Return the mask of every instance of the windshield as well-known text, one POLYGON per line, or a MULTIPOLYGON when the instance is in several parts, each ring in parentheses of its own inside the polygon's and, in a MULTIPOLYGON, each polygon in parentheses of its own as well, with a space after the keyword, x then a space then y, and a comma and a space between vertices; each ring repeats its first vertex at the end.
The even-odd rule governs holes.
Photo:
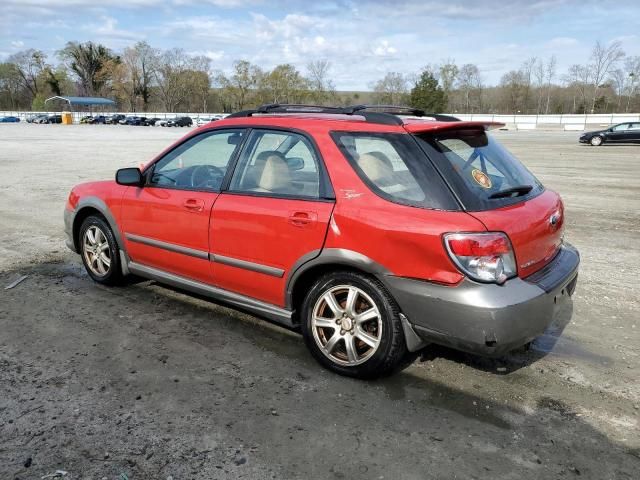
POLYGON ((332 137, 359 176, 370 189, 379 196, 395 203, 425 208, 445 210, 459 210, 460 207, 438 173, 410 135, 402 134, 347 132, 333 132, 332 137))
POLYGON ((448 132, 419 134, 415 136, 419 143, 441 172, 467 210, 476 211, 492 209, 520 202, 538 195, 544 190, 542 184, 509 152, 490 135, 481 129, 466 130, 462 129, 448 132))

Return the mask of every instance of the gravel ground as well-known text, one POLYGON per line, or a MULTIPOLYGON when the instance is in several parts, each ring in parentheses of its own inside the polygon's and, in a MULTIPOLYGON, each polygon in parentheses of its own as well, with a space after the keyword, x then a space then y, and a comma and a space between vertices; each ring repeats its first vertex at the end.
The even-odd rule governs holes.
POLYGON ((589 147, 576 144, 576 134, 560 132, 499 132, 495 133, 548 187, 562 192, 567 208, 567 238, 580 249, 583 260, 576 294, 555 325, 528 350, 493 361, 440 348, 430 348, 414 365, 392 378, 374 382, 351 381, 323 370, 311 359, 298 335, 260 320, 147 281, 133 281, 127 287, 109 289, 93 283, 83 271, 79 258, 64 248, 62 213, 70 186, 86 180, 110 178, 118 167, 138 165, 186 132, 180 129, 109 126, 0 125, 0 258, 0 479, 37 479, 63 469, 66 479, 305 479, 309 478, 392 479, 494 479, 549 478, 638 479, 640 470, 640 320, 636 279, 640 266, 640 180, 637 174, 640 146, 589 147), (3 288, 23 275, 29 276, 10 291, 3 288))

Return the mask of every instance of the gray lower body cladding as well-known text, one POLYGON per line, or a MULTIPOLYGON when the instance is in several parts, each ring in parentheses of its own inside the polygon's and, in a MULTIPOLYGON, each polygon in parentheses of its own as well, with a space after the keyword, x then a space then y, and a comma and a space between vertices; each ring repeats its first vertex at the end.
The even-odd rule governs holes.
POLYGON ((576 249, 566 243, 542 274, 524 279, 514 278, 502 285, 477 283, 466 279, 455 287, 439 285, 419 280, 390 276, 381 278, 389 289, 416 332, 425 342, 435 343, 474 353, 492 356, 500 355, 523 345, 543 333, 554 320, 561 303, 567 300, 575 288, 578 273, 579 255, 576 249))

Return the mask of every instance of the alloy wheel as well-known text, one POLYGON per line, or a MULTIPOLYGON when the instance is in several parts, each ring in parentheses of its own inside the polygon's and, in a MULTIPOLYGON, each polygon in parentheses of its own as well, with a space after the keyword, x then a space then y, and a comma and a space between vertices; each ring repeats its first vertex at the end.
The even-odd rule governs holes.
POLYGON ((111 254, 107 238, 103 231, 96 225, 92 225, 84 232, 83 245, 83 254, 87 265, 93 274, 100 276, 104 276, 108 274, 111 264, 111 254))
POLYGON ((382 319, 379 309, 371 297, 361 289, 351 285, 339 285, 326 290, 318 299, 313 309, 311 323, 314 340, 324 355, 337 364, 348 366, 358 365, 369 359, 377 350, 380 344, 382 336, 382 319))

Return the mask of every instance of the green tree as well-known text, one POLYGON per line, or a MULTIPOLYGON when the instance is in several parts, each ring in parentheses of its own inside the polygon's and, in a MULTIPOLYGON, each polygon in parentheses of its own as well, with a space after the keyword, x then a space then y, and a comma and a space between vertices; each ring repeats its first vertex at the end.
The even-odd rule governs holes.
POLYGON ((69 68, 77 75, 82 91, 88 95, 97 95, 101 93, 104 87, 109 87, 110 78, 108 70, 113 68, 113 63, 120 63, 120 58, 112 53, 112 51, 103 45, 90 42, 83 43, 73 42, 68 42, 64 49, 59 52, 61 59, 68 63, 69 68))
POLYGON ((282 64, 277 66, 270 72, 263 76, 260 83, 260 90, 259 95, 263 103, 301 103, 308 94, 309 82, 291 64, 282 64))
POLYGON ((225 109, 236 110, 242 110, 252 104, 256 103, 255 96, 258 85, 261 81, 264 75, 260 68, 245 60, 242 60, 234 62, 232 75, 228 77, 221 73, 216 76, 216 84, 222 88, 222 96, 225 109))
POLYGON ((422 109, 427 112, 436 113, 443 112, 447 106, 447 96, 431 72, 424 70, 421 74, 411 91, 410 96, 410 100, 411 106, 422 109))

